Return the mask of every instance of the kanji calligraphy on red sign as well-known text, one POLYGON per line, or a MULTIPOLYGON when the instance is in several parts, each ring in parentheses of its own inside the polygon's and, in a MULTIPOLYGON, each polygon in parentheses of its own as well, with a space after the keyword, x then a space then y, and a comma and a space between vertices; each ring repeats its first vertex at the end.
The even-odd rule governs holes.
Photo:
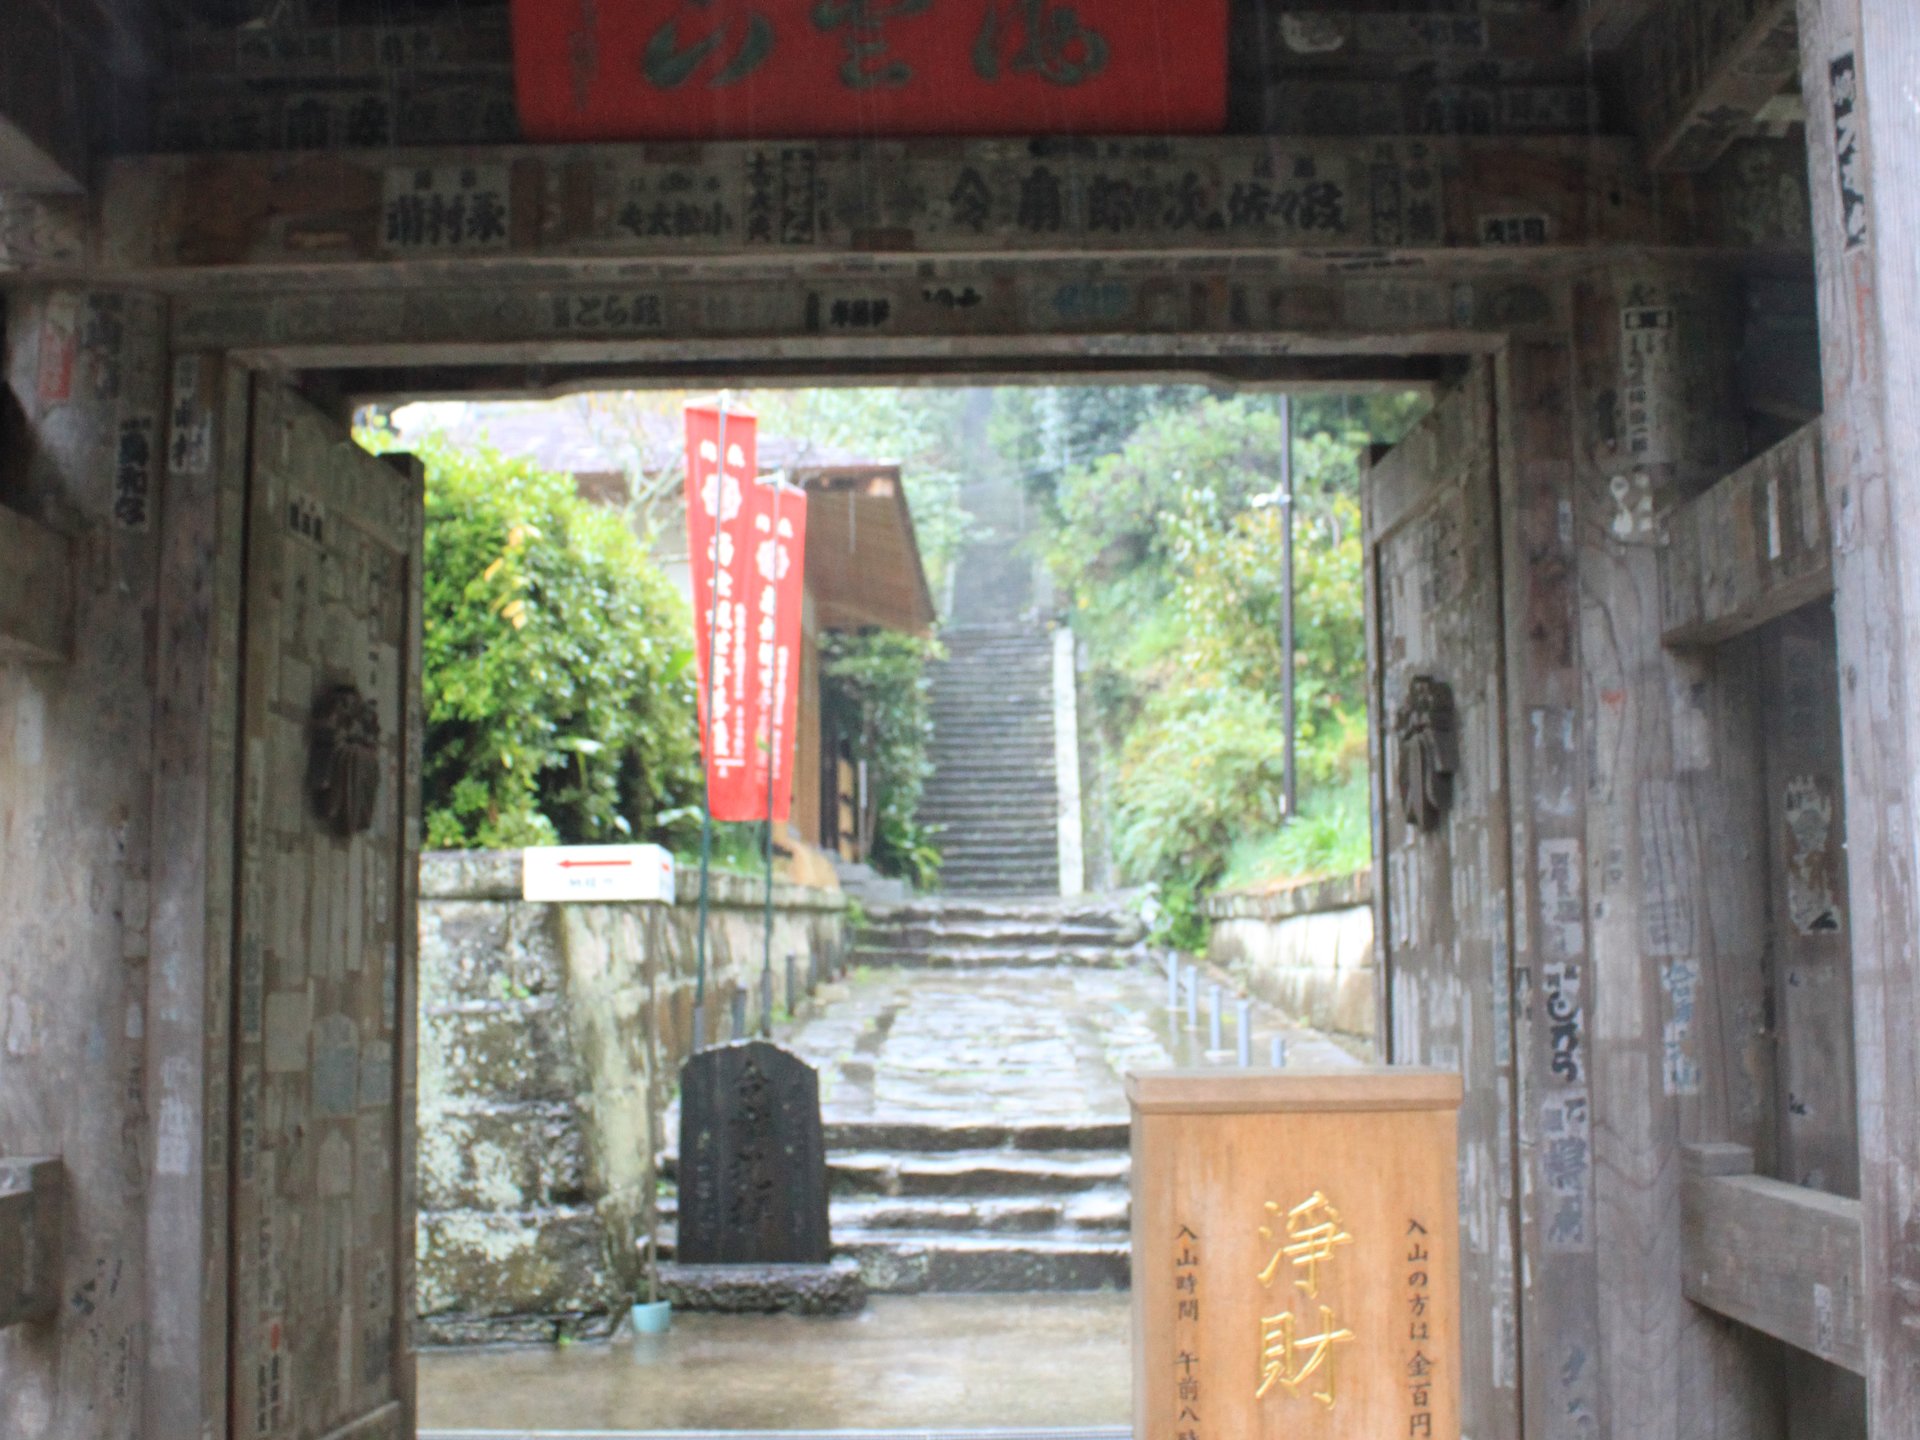
POLYGON ((532 140, 697 139, 895 135, 1211 133, 1225 123, 1227 0, 868 0, 630 0, 618 5, 557 4, 550 0, 512 0, 516 84, 523 131, 532 140))
POLYGON ((797 717, 806 533, 806 493, 777 476, 758 477, 755 416, 715 405, 689 405, 686 411, 688 536, 692 565, 700 723, 711 808, 715 820, 786 820, 790 812, 797 717))

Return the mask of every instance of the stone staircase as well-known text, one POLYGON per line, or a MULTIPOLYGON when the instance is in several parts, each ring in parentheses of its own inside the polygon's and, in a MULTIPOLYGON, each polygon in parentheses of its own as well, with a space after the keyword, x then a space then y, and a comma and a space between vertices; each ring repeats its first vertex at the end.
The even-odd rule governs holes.
MULTIPOLYGON (((828 1124, 826 1134, 833 1256, 856 1261, 869 1291, 888 1294, 1047 1291, 1125 1288, 1128 1283, 1130 1211, 1128 1133, 1124 1120, 1030 1124, 952 1124, 878 1121, 828 1124)), ((662 1196, 663 1256, 671 1258, 675 1196, 662 1196)), ((674 1156, 666 1156, 662 1174, 672 1176, 674 1156)))
POLYGON ((876 1123, 828 1127, 833 1252, 857 1261, 869 1289, 879 1293, 1040 1291, 1123 1288, 1128 1284, 1129 1216, 1127 1126, 1093 1121, 1029 1126, 876 1123))
POLYGON ((935 669, 931 705, 933 720, 932 773, 923 796, 921 818, 938 828, 937 842, 942 851, 941 885, 944 892, 1006 895, 1059 893, 1058 810, 1053 705, 1052 632, 1034 621, 955 625, 942 632, 949 657, 935 669))
POLYGON ((928 897, 872 910, 866 923, 855 934, 850 960, 855 964, 925 968, 1040 967, 1074 964, 1103 966, 1124 964, 1147 933, 1139 919, 1126 908, 1091 897, 960 896, 928 897))

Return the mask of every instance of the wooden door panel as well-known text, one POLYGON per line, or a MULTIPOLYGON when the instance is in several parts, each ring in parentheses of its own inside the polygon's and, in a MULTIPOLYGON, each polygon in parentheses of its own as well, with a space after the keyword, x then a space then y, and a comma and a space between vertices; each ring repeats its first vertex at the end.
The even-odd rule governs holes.
POLYGON ((358 1440, 411 1434, 413 957, 419 550, 422 502, 418 480, 360 450, 341 428, 281 387, 258 381, 253 405, 242 695, 231 1316, 233 1435, 258 1440, 358 1440))
POLYGON ((1518 1428, 1518 1307, 1513 1129, 1509 831, 1504 750, 1503 640, 1491 365, 1479 361, 1456 391, 1367 473, 1368 597, 1373 696, 1379 960, 1382 965, 1385 1050, 1391 1062, 1458 1069, 1467 1087, 1461 1122, 1462 1387, 1464 1434, 1511 1438, 1518 1428), (1451 802, 1431 830, 1408 821, 1395 785, 1400 745, 1393 732, 1396 714, 1421 675, 1442 682, 1451 689, 1454 714, 1451 802))

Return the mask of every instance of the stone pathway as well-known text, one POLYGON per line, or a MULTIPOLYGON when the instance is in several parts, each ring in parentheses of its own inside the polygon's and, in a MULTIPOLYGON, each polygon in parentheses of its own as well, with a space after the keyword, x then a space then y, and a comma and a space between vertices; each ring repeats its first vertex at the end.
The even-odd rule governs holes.
MULTIPOLYGON (((1232 1062, 1235 1012, 1223 996, 1225 1056, 1208 1053, 1209 1011, 1204 983, 1198 1028, 1188 1027, 1186 1007, 1169 1011, 1165 975, 1142 960, 1101 964, 857 967, 822 993, 808 1015, 776 1037, 819 1071, 828 1160, 834 1254, 857 1260, 869 1289, 880 1294, 1076 1291, 1126 1288, 1129 1268, 1128 1115, 1123 1078, 1129 1072, 1232 1062)), ((1270 1035, 1283 1036, 1294 1067, 1345 1067, 1356 1062, 1340 1045, 1256 1005, 1254 1058, 1266 1061, 1270 1035)))
MULTIPOLYGON (((1185 1011, 1169 1014, 1165 976, 1143 964, 1121 968, 1054 967, 1045 969, 878 969, 854 972, 840 993, 827 998, 822 1013, 780 1037, 820 1071, 824 1119, 835 1127, 864 1122, 976 1125, 989 1120, 1005 1125, 1053 1119, 1126 1123, 1123 1077, 1128 1071, 1207 1065, 1208 1013, 1203 985, 1198 1030, 1185 1029, 1185 1011)), ((1350 1066, 1354 1058, 1333 1041, 1255 1005, 1255 1060, 1264 1064, 1271 1034, 1286 1038, 1290 1066, 1350 1066)), ((1234 1011, 1228 998, 1223 1023, 1225 1044, 1234 1044, 1234 1011)))

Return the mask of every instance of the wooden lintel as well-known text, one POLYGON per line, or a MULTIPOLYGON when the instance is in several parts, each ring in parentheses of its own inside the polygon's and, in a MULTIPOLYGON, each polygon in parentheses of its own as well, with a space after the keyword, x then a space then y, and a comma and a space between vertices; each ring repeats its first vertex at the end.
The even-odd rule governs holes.
POLYGON ((1695 1303, 1856 1373, 1864 1373, 1864 1283, 1860 1202, 1750 1174, 1730 1173, 1723 1159, 1700 1166, 1690 1153, 1682 1186, 1682 1269, 1684 1294, 1695 1303))
POLYGON ((1725 0, 1686 0, 1676 15, 1663 9, 1642 27, 1633 44, 1630 87, 1653 169, 1700 173, 1716 163, 1734 141, 1752 132, 1756 122, 1781 92, 1796 82, 1800 60, 1795 0, 1761 0, 1743 24, 1736 24, 1725 0))
POLYGON ((1186 261, 1251 257, 1304 274, 1404 277, 1441 267, 1497 275, 1562 270, 1601 251, 1650 246, 1713 247, 1735 234, 1747 252, 1805 251, 1790 229, 1754 214, 1733 225, 1715 219, 1724 199, 1649 177, 1631 140, 1601 137, 1287 138, 1230 136, 1144 139, 824 142, 472 147, 456 150, 350 151, 129 158, 108 168, 102 208, 102 254, 79 275, 171 290, 320 289, 337 305, 339 289, 631 279, 642 266, 676 262, 731 269, 973 260, 1017 264, 1076 256, 1186 261))
POLYGON ((1667 518, 1660 564, 1663 642, 1679 647, 1720 643, 1830 593, 1833 588, 1829 523, 1822 466, 1821 423, 1816 420, 1694 499, 1681 504, 1667 518))
POLYGON ((62 535, 0 505, 0 662, 62 662, 69 658, 72 644, 73 600, 69 544, 62 535))

